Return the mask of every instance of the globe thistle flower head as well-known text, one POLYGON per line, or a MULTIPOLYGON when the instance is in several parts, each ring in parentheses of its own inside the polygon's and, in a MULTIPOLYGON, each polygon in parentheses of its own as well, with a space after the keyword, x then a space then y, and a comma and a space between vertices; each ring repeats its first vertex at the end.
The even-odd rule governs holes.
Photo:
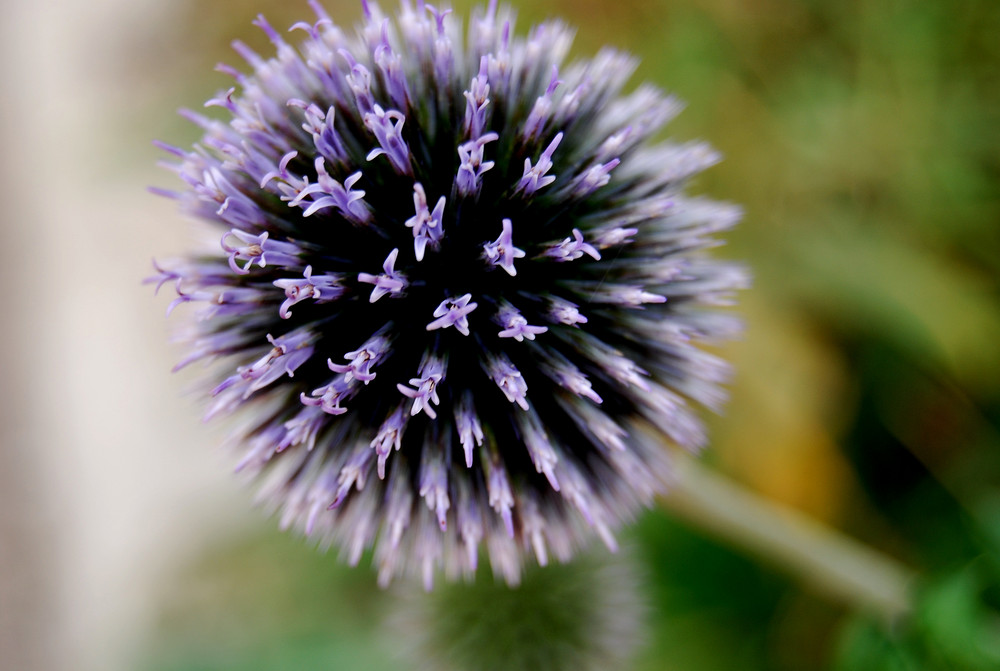
POLYGON ((543 23, 519 37, 510 11, 494 4, 474 12, 466 28, 448 11, 404 1, 394 18, 365 1, 363 20, 353 34, 336 27, 318 3, 310 2, 317 20, 293 25, 297 47, 258 17, 277 54, 268 59, 235 42, 250 71, 220 66, 237 84, 206 103, 220 118, 182 111, 205 135, 191 151, 160 143, 185 188, 153 191, 177 199, 185 212, 209 223, 218 242, 187 257, 157 264, 154 283, 172 285, 177 295, 168 308, 196 304, 180 331, 189 353, 177 366, 217 359, 207 415, 237 414, 233 443, 242 455, 237 468, 260 478, 262 500, 278 511, 282 524, 339 547, 352 563, 371 547, 383 581, 403 572, 420 573, 428 584, 439 566, 450 577, 473 574, 483 545, 494 572, 514 584, 526 556, 565 561, 595 534, 614 547, 613 531, 663 489, 670 473, 662 436, 685 449, 698 449, 705 437, 689 403, 718 406, 726 365, 695 346, 698 341, 732 336, 738 324, 713 308, 746 282, 741 269, 702 254, 740 215, 735 208, 683 194, 686 180, 718 159, 701 143, 654 142, 652 138, 679 109, 679 103, 648 85, 623 93, 635 61, 609 48, 592 58, 566 63, 572 32, 559 21, 543 23))

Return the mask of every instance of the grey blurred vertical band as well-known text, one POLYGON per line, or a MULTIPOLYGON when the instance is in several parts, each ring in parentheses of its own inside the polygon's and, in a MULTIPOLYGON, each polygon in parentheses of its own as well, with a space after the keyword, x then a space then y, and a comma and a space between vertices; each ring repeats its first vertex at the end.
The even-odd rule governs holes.
MULTIPOLYGON (((44 270, 30 265, 43 258, 32 237, 27 200, 24 196, 31 176, 18 169, 19 150, 31 144, 16 123, 30 113, 30 74, 11 66, 0 69, 0 143, 0 202, 4 203, 0 216, 0 287, 0 313, 2 317, 0 356, 0 668, 35 671, 53 668, 53 642, 48 636, 48 626, 55 618, 49 554, 44 546, 44 503, 40 493, 43 483, 33 451, 42 448, 35 443, 31 420, 30 364, 38 353, 31 347, 32 298, 30 286, 44 270)), ((0 24, 0 55, 3 63, 23 65, 26 55, 13 53, 24 41, 16 36, 26 4, 17 0, 0 0, 0 11, 5 19, 0 24)))

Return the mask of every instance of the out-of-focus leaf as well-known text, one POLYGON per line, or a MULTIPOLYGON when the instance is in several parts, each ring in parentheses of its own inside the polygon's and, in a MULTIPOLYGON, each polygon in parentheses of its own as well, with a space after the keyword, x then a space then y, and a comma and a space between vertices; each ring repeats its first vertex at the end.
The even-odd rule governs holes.
MULTIPOLYGON (((975 504, 972 512, 975 517, 976 527, 990 553, 988 558, 994 565, 994 572, 1000 571, 1000 491, 991 490, 979 496, 975 504)), ((998 580, 1000 582, 1000 573, 997 574, 998 580)))
POLYGON ((1000 613, 986 605, 981 597, 988 586, 988 577, 981 563, 976 563, 928 587, 920 605, 919 616, 919 625, 933 656, 951 668, 973 671, 988 671, 1000 668, 1000 613))
POLYGON ((890 634, 879 624, 863 616, 857 616, 846 624, 842 630, 835 657, 834 671, 994 671, 1000 667, 1000 614, 985 603, 982 593, 991 586, 990 575, 981 562, 975 562, 926 585, 920 597, 916 614, 910 622, 899 623, 890 634))
POLYGON ((649 574, 649 597, 655 606, 651 626, 649 646, 637 665, 638 671, 763 671, 772 667, 768 660, 770 638, 769 623, 774 617, 787 586, 778 576, 674 521, 659 510, 643 516, 636 529, 649 574))
POLYGON ((787 239, 788 257, 782 267, 786 290, 814 310, 822 311, 838 329, 864 336, 885 339, 926 363, 927 368, 938 369, 981 391, 996 391, 1000 380, 996 374, 1000 367, 1000 306, 985 279, 943 257, 879 232, 876 228, 832 223, 829 228, 804 230, 787 239))
POLYGON ((934 671, 919 663, 905 647, 885 634, 879 625, 865 617, 856 617, 845 625, 842 631, 833 667, 834 671, 934 671))
POLYGON ((367 671, 400 671, 399 661, 391 655, 379 626, 387 595, 376 587, 371 571, 351 568, 290 536, 271 534, 264 539, 251 539, 224 545, 198 560, 165 585, 159 625, 143 659, 135 668, 151 671, 268 671, 274 669, 363 669, 367 671))

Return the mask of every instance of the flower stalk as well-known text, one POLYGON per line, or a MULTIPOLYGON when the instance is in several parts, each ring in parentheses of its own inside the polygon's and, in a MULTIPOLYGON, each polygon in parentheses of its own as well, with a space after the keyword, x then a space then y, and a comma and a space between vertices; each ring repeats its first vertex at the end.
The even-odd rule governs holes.
POLYGON ((900 562, 796 510, 768 499, 706 467, 686 455, 677 455, 675 464, 676 480, 668 494, 660 499, 662 505, 677 517, 728 544, 748 552, 797 579, 803 584, 832 600, 848 607, 873 613, 888 623, 896 622, 911 613, 913 592, 918 580, 917 573, 900 562))

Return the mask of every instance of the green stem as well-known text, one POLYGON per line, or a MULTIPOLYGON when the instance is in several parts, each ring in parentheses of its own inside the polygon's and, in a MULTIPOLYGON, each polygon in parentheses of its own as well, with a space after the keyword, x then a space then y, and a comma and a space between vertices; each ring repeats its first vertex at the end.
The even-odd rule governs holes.
POLYGON ((765 498, 729 479, 704 467, 688 456, 677 455, 676 464, 677 478, 669 494, 662 499, 664 506, 680 518, 728 543, 749 551, 774 566, 790 574, 807 586, 844 605, 874 613, 891 623, 904 617, 911 611, 911 593, 917 579, 917 573, 895 560, 800 512, 765 498))

